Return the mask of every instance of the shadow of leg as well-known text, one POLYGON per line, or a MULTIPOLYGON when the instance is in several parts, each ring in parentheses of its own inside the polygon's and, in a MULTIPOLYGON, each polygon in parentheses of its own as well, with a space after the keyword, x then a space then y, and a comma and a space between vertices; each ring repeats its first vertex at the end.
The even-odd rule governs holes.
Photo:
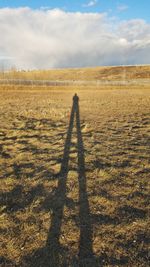
POLYGON ((63 213, 66 200, 66 184, 68 172, 69 156, 70 149, 71 143, 71 139, 73 127, 74 120, 75 106, 73 105, 71 113, 69 126, 65 143, 63 157, 58 185, 56 196, 56 202, 54 206, 52 216, 51 225, 48 236, 47 241, 46 247, 49 252, 49 258, 52 263, 54 264, 49 266, 59 266, 60 264, 60 260, 59 260, 61 252, 60 249, 60 244, 59 240, 61 233, 61 228, 63 216, 63 213))
POLYGON ((89 201, 88 203, 87 188, 86 181, 85 166, 84 149, 81 130, 80 121, 79 106, 77 103, 76 108, 76 125, 77 131, 78 159, 78 170, 79 190, 79 205, 80 205, 79 209, 80 229, 79 258, 80 263, 82 262, 86 264, 87 263, 94 259, 92 244, 92 228, 90 216, 89 201))

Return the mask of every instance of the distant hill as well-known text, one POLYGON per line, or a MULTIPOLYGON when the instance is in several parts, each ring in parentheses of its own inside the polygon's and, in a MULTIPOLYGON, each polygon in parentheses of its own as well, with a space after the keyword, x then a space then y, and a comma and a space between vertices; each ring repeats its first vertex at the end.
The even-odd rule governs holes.
POLYGON ((46 70, 24 71, 15 71, 15 70, 8 72, 2 73, 1 71, 0 75, 0 79, 15 79, 48 80, 56 80, 60 81, 67 80, 78 80, 87 81, 108 80, 112 81, 117 80, 122 80, 143 79, 150 79, 150 65, 147 65, 143 66, 119 66, 97 67, 85 68, 63 69, 46 70))

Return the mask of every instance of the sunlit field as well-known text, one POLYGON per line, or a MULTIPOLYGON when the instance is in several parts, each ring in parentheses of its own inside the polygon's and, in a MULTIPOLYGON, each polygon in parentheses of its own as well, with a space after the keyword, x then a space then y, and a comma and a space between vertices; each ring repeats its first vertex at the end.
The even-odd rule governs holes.
POLYGON ((90 267, 109 266, 148 267, 148 255, 149 231, 148 216, 150 165, 150 87, 136 86, 132 87, 122 86, 92 87, 88 86, 78 87, 50 87, 0 86, 0 190, 1 194, 0 225, 1 236, 0 261, 0 266, 33 267, 86 266, 90 267), (79 97, 79 106, 72 108, 72 98, 76 92, 79 97))
POLYGON ((112 81, 121 81, 123 80, 128 81, 136 79, 139 82, 144 79, 150 79, 150 65, 141 66, 143 65, 138 65, 136 66, 104 66, 88 68, 83 68, 61 69, 42 70, 24 71, 17 71, 16 69, 12 69, 11 71, 4 72, 0 71, 0 79, 12 79, 35 80, 46 80, 63 81, 70 80, 75 81, 79 80, 84 81, 97 81, 102 80, 107 81, 105 80, 112 81))

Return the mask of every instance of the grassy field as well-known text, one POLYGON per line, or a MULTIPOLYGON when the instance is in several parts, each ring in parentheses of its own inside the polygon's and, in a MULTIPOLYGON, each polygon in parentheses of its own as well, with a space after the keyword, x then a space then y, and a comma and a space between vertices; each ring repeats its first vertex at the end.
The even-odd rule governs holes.
POLYGON ((150 166, 150 87, 146 89, 136 87, 132 88, 122 87, 92 88, 69 87, 41 88, 1 86, 0 91, 0 178, 1 206, 0 215, 1 249, 0 266, 34 267, 85 266, 91 267, 110 266, 147 267, 149 259, 148 251, 149 233, 148 214, 150 166), (76 118, 73 130, 72 125, 73 114, 70 119, 72 104, 72 98, 75 92, 79 97, 79 110, 74 110, 76 118))
POLYGON ((0 79, 21 79, 42 80, 56 80, 60 81, 69 80, 77 81, 75 80, 90 81, 104 80, 113 81, 121 80, 146 79, 150 79, 150 65, 146 65, 144 66, 115 66, 109 67, 111 66, 101 67, 85 68, 67 69, 45 70, 22 71, 12 70, 8 72, 0 72, 0 79))

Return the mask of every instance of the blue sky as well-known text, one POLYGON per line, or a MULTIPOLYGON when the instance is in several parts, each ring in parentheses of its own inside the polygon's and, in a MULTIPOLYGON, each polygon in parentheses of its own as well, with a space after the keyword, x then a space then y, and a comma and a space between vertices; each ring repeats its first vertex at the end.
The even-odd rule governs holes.
POLYGON ((70 11, 74 12, 78 11, 83 12, 108 12, 110 16, 116 16, 123 20, 124 19, 128 20, 129 19, 133 19, 140 18, 146 20, 148 23, 150 20, 150 1, 148 0, 121 0, 123 1, 117 0, 72 0, 74 1, 66 0, 31 0, 33 1, 27 0, 0 0, 0 8, 5 7, 22 7, 26 6, 30 7, 34 9, 37 9, 41 7, 56 8, 60 8, 66 11, 70 11))

